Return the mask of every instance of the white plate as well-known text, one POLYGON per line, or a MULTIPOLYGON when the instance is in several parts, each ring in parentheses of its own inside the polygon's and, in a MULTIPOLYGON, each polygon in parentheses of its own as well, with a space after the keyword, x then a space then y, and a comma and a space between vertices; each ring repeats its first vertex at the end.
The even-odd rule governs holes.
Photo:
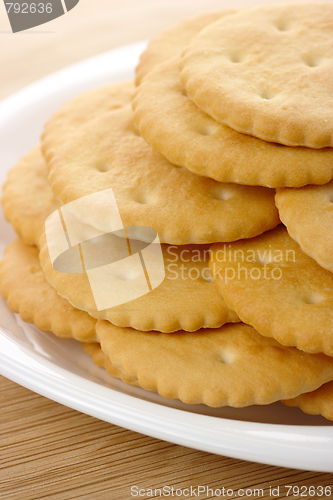
MULTIPOLYGON (((333 472, 333 425, 321 417, 307 416, 298 409, 288 408, 279 403, 263 407, 211 409, 200 405, 192 406, 163 399, 159 396, 137 388, 133 388, 113 379, 94 366, 89 356, 84 353, 80 344, 73 340, 61 340, 24 323, 9 311, 4 301, 0 301, 0 370, 3 375, 26 387, 63 404, 98 418, 151 436, 187 446, 232 457, 280 466, 326 472, 333 472)), ((144 47, 143 42, 113 50, 82 62, 39 81, 4 101, 0 106, 1 148, 0 184, 2 184, 8 169, 25 153, 38 143, 43 124, 62 103, 82 91, 110 82, 131 78, 140 53, 144 47)), ((0 252, 13 237, 13 231, 0 215, 0 252)))

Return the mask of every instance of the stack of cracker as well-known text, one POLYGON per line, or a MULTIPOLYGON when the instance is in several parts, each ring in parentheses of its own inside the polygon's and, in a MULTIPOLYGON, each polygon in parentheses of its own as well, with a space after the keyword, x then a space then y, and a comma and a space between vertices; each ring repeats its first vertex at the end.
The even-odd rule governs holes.
MULTIPOLYGON (((46 123, 41 144, 11 170, 3 190, 3 210, 19 236, 7 249, 0 265, 1 292, 11 310, 43 330, 81 341, 95 363, 123 381, 189 404, 203 403, 212 407, 266 405, 278 400, 333 420, 333 204, 333 5, 326 3, 300 3, 209 13, 180 23, 150 42, 138 65, 136 82, 123 82, 85 93, 65 105, 46 123), (53 264, 45 231, 45 222, 52 213, 63 213, 64 205, 112 188, 124 228, 143 227, 156 229, 161 244, 166 276, 161 284, 139 297, 105 309, 97 308, 86 272, 60 272, 53 264)), ((103 203, 98 202, 76 209, 77 220, 107 235, 111 231, 103 203)), ((131 281, 132 277, 119 275, 118 280, 131 281)))

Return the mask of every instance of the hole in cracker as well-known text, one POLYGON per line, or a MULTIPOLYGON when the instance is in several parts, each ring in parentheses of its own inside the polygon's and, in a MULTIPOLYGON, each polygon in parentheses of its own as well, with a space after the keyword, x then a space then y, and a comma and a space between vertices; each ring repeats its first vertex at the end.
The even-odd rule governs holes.
POLYGON ((139 131, 136 127, 133 127, 132 131, 135 136, 141 137, 141 135, 139 131))
POLYGON ((333 191, 331 192, 326 193, 326 199, 331 203, 333 203, 333 191))
POLYGON ((318 294, 312 293, 306 293, 301 296, 301 300, 306 304, 311 305, 316 304, 324 300, 322 296, 318 294))
POLYGON ((112 274, 112 276, 116 278, 121 281, 130 281, 136 278, 137 277, 137 273, 128 271, 127 270, 117 269, 113 269, 112 274))
POLYGON ((275 96, 276 95, 272 92, 268 90, 263 90, 260 95, 260 97, 264 100, 270 100, 274 98, 275 96))
POLYGON ((41 275, 43 274, 41 269, 36 267, 31 267, 30 272, 32 275, 37 276, 41 275))
POLYGON ((302 58, 305 64, 309 67, 315 67, 319 66, 322 62, 321 58, 316 56, 313 54, 307 54, 302 57, 302 58))
POLYGON ((96 163, 95 167, 99 172, 104 173, 109 171, 109 166, 106 162, 102 161, 101 161, 97 163, 96 163))
POLYGON ((233 362, 235 358, 234 353, 228 352, 229 351, 224 351, 218 355, 217 359, 220 363, 225 364, 229 364, 233 362))
POLYGON ((204 269, 203 270, 201 274, 201 278, 200 276, 201 281, 205 282, 206 283, 213 283, 214 281, 213 277, 212 276, 209 268, 208 267, 204 269))
POLYGON ((243 62, 245 58, 244 54, 242 54, 238 52, 234 52, 229 54, 229 58, 232 63, 239 63, 243 62))
POLYGON ((139 204, 149 204, 151 201, 151 197, 146 193, 140 192, 142 193, 139 192, 135 193, 134 192, 133 199, 134 201, 139 204))
POLYGON ((275 25, 278 31, 286 31, 290 29, 289 25, 287 21, 288 20, 282 19, 278 19, 280 20, 276 21, 275 25))
POLYGON ((199 135, 206 136, 210 136, 214 134, 218 129, 219 128, 218 125, 203 125, 199 127, 196 127, 196 131, 199 135))
POLYGON ((233 192, 228 187, 224 186, 216 186, 211 190, 210 194, 212 198, 217 200, 226 201, 233 197, 233 192))
POLYGON ((272 262, 272 256, 271 252, 263 250, 265 251, 261 252, 258 251, 255 258, 255 262, 259 265, 266 265, 272 262))
POLYGON ((127 127, 127 131, 129 134, 133 134, 135 136, 141 137, 141 136, 140 132, 138 128, 132 120, 131 123, 129 123, 127 127))

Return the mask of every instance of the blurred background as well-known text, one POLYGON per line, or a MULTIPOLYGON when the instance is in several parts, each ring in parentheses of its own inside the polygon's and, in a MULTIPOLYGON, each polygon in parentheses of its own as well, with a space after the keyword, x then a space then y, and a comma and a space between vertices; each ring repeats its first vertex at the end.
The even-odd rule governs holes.
POLYGON ((66 14, 46 24, 21 32, 12 34, 4 3, 0 2, 0 65, 1 69, 0 100, 34 81, 50 73, 80 60, 121 45, 150 38, 156 35, 164 28, 184 18, 201 12, 229 7, 251 6, 266 3, 278 3, 273 0, 80 0, 76 7, 66 14))

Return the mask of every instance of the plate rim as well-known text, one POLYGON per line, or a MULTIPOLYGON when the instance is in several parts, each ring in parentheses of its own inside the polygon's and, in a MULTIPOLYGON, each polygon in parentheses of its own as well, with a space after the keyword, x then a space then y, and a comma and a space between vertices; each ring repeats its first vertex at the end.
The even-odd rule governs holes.
POLYGON ((4 329, 0 327, 0 370, 1 374, 31 390, 60 403, 91 416, 152 437, 201 450, 245 460, 253 461, 253 450, 256 449, 255 461, 271 465, 332 473, 333 445, 333 427, 288 425, 240 421, 188 412, 175 408, 166 407, 125 394, 90 380, 84 380, 85 389, 80 385, 81 377, 45 359, 36 353, 31 353, 11 340, 4 329), (317 452, 320 446, 321 460, 309 463, 308 457, 317 452), (133 411, 140 416, 138 420, 131 418, 133 411), (279 456, 272 456, 272 446, 279 456), (18 364, 15 360, 16 356, 22 360, 18 364), (299 445, 296 450, 293 445, 296 441, 299 445), (238 447, 242 440, 242 448, 238 447), (34 368, 30 367, 33 360, 34 368))

